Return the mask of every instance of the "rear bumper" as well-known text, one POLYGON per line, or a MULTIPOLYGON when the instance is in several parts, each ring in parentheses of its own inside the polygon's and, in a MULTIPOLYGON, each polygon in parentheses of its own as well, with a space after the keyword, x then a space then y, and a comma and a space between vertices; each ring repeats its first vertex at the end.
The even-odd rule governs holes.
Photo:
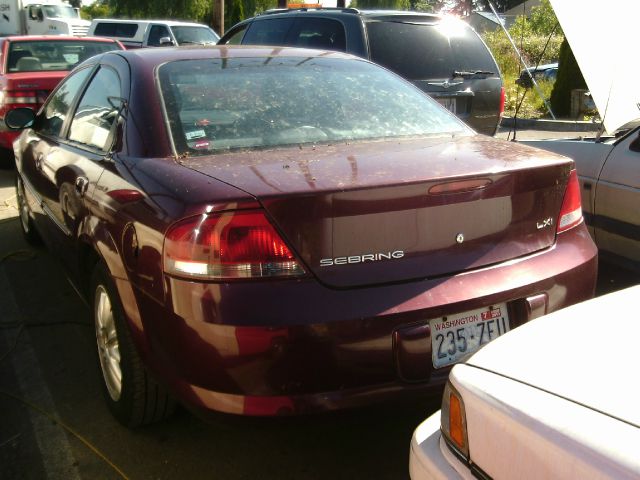
POLYGON ((554 246, 544 251, 502 264, 452 276, 393 285, 344 290, 326 288, 313 279, 253 283, 207 284, 166 278, 167 305, 163 305, 138 291, 136 295, 143 331, 134 336, 150 370, 165 383, 182 402, 194 408, 248 415, 274 415, 346 408, 404 396, 414 397, 439 391, 447 378, 450 368, 432 369, 428 319, 508 301, 512 328, 532 318, 593 297, 597 271, 597 251, 583 224, 560 235, 554 246), (413 332, 408 337, 401 332, 413 332))

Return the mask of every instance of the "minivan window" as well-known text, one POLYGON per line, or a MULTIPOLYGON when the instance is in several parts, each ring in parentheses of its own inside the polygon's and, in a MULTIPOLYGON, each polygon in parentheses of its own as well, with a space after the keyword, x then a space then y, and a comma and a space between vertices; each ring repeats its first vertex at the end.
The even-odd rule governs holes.
POLYGON ((286 45, 285 41, 287 34, 293 23, 294 18, 281 18, 279 19, 268 19, 252 22, 247 31, 242 43, 248 45, 286 45))
POLYGON ((98 36, 129 38, 135 37, 138 29, 138 23, 132 23, 106 22, 101 22, 96 25, 93 35, 98 36))
POLYGON ((301 18, 296 22, 293 30, 289 36, 289 40, 288 44, 301 47, 327 50, 344 51, 346 50, 345 32, 342 23, 336 20, 311 17, 313 18, 301 18))
POLYGON ((475 32, 467 26, 447 23, 434 24, 406 23, 398 21, 374 21, 367 24, 371 60, 386 67, 410 80, 451 78, 454 71, 475 71, 479 70, 497 73, 498 69, 489 52, 475 32))

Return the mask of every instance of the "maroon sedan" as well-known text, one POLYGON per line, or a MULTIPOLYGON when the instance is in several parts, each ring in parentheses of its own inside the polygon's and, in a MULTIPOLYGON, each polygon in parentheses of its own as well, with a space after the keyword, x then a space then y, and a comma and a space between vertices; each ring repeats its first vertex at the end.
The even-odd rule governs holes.
MULTIPOLYGON (((597 266, 596 250, 583 223, 577 179, 571 159, 480 136, 415 87, 379 66, 345 54, 288 48, 227 47, 155 49, 105 53, 84 64, 63 81, 38 114, 20 109, 7 117, 7 124, 25 130, 15 143, 20 220, 28 240, 40 237, 68 270, 72 280, 92 301, 106 401, 121 423, 133 426, 161 419, 172 411, 172 397, 196 410, 212 410, 249 415, 278 415, 349 407, 387 399, 428 394, 441 390, 451 365, 490 340, 532 318, 593 296, 597 266)), ((554 355, 540 345, 540 355, 554 355)))

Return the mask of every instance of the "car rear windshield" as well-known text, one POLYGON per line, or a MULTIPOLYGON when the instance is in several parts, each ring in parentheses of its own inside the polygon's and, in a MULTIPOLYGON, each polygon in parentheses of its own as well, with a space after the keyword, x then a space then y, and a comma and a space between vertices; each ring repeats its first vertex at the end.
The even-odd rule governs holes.
POLYGON ((79 63, 95 55, 120 48, 116 42, 103 42, 76 40, 61 41, 56 40, 11 42, 9 50, 7 72, 62 71, 66 71, 71 69, 79 63))
POLYGON ((467 134, 472 133, 458 119, 412 85, 392 74, 366 61, 316 57, 290 58, 275 57, 271 58, 242 58, 175 61, 159 67, 159 78, 167 115, 177 153, 205 155, 211 152, 235 149, 255 149, 293 144, 341 142, 368 139, 394 138, 411 136, 467 134))
POLYGON ((425 23, 408 23, 404 21, 368 21, 366 22, 371 56, 371 60, 390 69, 402 76, 411 80, 438 79, 452 78, 454 71, 484 71, 497 73, 498 69, 487 48, 473 30, 461 22, 452 20, 435 24, 425 23))

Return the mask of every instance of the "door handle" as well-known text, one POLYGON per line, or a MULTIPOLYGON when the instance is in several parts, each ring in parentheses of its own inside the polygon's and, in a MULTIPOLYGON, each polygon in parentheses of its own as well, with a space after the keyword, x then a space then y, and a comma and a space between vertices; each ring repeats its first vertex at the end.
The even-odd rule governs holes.
POLYGON ((42 170, 42 168, 43 160, 44 156, 42 152, 39 152, 36 156, 35 162, 35 166, 37 170, 42 170))
POLYGON ((84 176, 80 176, 76 178, 75 185, 76 192, 82 197, 86 192, 88 188, 89 184, 89 180, 85 177, 84 176))

